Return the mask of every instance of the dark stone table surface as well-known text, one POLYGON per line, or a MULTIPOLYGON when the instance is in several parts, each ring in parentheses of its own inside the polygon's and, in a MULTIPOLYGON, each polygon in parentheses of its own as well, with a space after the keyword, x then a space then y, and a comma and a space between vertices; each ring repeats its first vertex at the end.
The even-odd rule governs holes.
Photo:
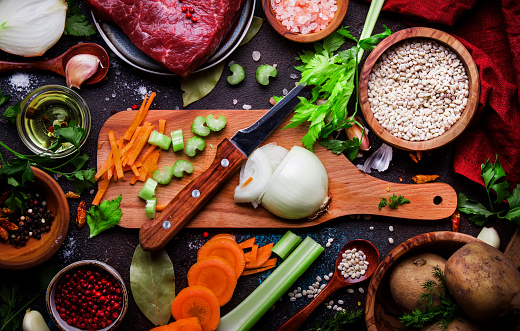
MULTIPOLYGON (((233 60, 245 66, 246 80, 238 86, 230 86, 224 78, 230 73, 226 67, 222 77, 213 91, 204 98, 186 107, 186 111, 193 109, 233 109, 243 113, 242 104, 250 104, 254 110, 270 108, 269 99, 272 95, 281 95, 284 89, 292 89, 296 80, 289 77, 299 72, 293 68, 300 63, 295 58, 303 49, 312 49, 312 45, 290 42, 279 35, 265 21, 260 31, 251 42, 236 49, 225 62, 233 60), (261 86, 253 79, 256 68, 261 63, 278 64, 278 76, 266 87, 261 86), (261 61, 253 61, 252 52, 256 50, 261 52, 261 61)), ((95 167, 97 137, 102 126, 112 113, 140 103, 145 92, 158 92, 151 109, 183 109, 179 77, 154 75, 133 68, 109 51, 111 67, 106 81, 90 86, 84 86, 78 92, 86 100, 92 114, 92 130, 84 149, 91 157, 87 166, 95 167)), ((332 245, 324 251, 315 263, 293 287, 306 288, 314 282, 316 276, 331 273, 339 249, 348 241, 358 238, 370 240, 380 251, 382 258, 401 242, 424 232, 452 230, 450 220, 425 221, 405 220, 373 216, 369 219, 342 217, 311 228, 293 229, 293 232, 303 237, 310 236, 324 246, 329 238, 334 238, 332 245), (393 226, 394 231, 390 233, 389 226, 393 226), (391 236, 393 244, 388 243, 391 236)), ((133 253, 138 243, 138 230, 115 227, 89 240, 88 225, 79 230, 74 223, 78 200, 70 199, 71 219, 68 235, 59 251, 42 266, 19 272, 0 270, 0 279, 30 279, 45 266, 54 265, 56 271, 78 260, 93 259, 107 262, 120 273, 129 288, 130 282, 129 270, 133 253)), ((388 170, 381 173, 374 171, 373 176, 392 182, 412 183, 412 176, 420 173, 441 175, 439 180, 451 185, 458 191, 485 202, 484 188, 453 172, 452 164, 454 149, 452 144, 432 152, 419 163, 412 162, 407 152, 394 149, 393 159, 388 170)), ((196 259, 196 250, 207 240, 202 233, 207 230, 210 236, 222 232, 233 232, 239 240, 253 236, 264 242, 278 240, 286 230, 258 229, 184 229, 165 248, 174 265, 177 291, 187 286, 186 272, 196 259)), ((37 87, 49 84, 65 85, 64 77, 44 72, 26 72, 29 82, 26 86, 12 83, 13 73, 2 72, 0 76, 0 89, 17 101, 37 87)), ((307 298, 291 302, 285 294, 283 300, 264 316, 254 330, 275 330, 308 302, 307 298)), ((360 36, 369 5, 361 0, 351 0, 343 25, 349 26, 354 36, 360 36)), ((243 300, 266 277, 266 273, 240 278, 232 300, 222 308, 224 314, 243 300)), ((129 309, 118 330, 147 330, 153 327, 140 311, 130 295, 129 309)), ((0 122, 0 139, 18 151, 29 154, 18 135, 16 127, 3 118, 0 122)), ((64 37, 45 54, 44 58, 55 57, 78 42, 94 42, 108 48, 100 35, 90 38, 64 37)), ((353 295, 342 289, 331 297, 335 301, 342 299, 345 303, 343 307, 349 309, 364 307, 366 296, 358 291, 359 286, 366 290, 368 282, 355 286, 353 295)), ((398 16, 383 11, 374 31, 382 32, 384 23, 394 32, 407 27, 398 16)), ((514 225, 504 222, 491 221, 488 226, 496 226, 502 240, 501 249, 504 249, 514 230, 514 225)), ((333 313, 321 305, 308 320, 305 327, 330 318, 333 313)), ((481 231, 463 216, 460 231, 475 236, 481 231)), ((31 306, 43 313, 49 321, 43 295, 31 306)), ((374 134, 370 133, 371 151, 375 151, 382 143, 374 134)), ((64 177, 57 180, 65 191, 72 189, 64 177)), ((89 205, 95 195, 87 190, 82 197, 89 205)), ((260 2, 256 1, 255 16, 264 17, 260 2)), ((17 60, 15 56, 0 52, 0 60, 17 60)), ((350 329, 355 330, 366 329, 363 320, 350 329)), ((355 160, 356 164, 365 160, 370 153, 355 160)), ((81 9, 92 19, 85 6, 81 9)), ((2 155, 8 158, 6 150, 1 150, 2 155)), ((28 296, 36 294, 28 290, 28 296)))

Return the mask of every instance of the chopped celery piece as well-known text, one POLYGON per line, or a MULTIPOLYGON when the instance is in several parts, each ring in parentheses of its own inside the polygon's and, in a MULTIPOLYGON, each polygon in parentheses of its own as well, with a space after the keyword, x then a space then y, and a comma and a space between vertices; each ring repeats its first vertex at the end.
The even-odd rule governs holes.
POLYGON ((162 172, 159 170, 155 170, 153 173, 153 180, 154 180, 158 183, 164 185, 169 184, 172 179, 173 174, 172 167, 168 166, 165 166, 162 172))
POLYGON ((265 64, 258 67, 256 73, 256 78, 258 82, 262 85, 268 85, 269 83, 269 78, 272 77, 276 77, 277 75, 277 69, 273 66, 265 64))
POLYGON ((172 132, 171 133, 172 147, 174 152, 176 152, 181 150, 184 148, 184 144, 183 135, 182 129, 180 129, 172 132))
POLYGON ((185 151, 186 149, 186 154, 191 157, 196 156, 194 155, 197 153, 197 149, 198 151, 202 151, 204 150, 206 145, 205 140, 197 136, 194 136, 187 141, 185 151))
POLYGON ((148 178, 138 194, 139 197, 145 200, 149 200, 150 199, 155 195, 155 191, 157 184, 157 182, 151 178, 148 178))
POLYGON ((245 72, 242 66, 236 63, 232 65, 231 65, 229 69, 233 73, 232 75, 227 77, 227 80, 230 85, 235 85, 239 83, 244 80, 245 76, 245 72))
POLYGON ((151 219, 155 218, 156 214, 157 197, 156 199, 155 197, 147 200, 146 201, 145 212, 147 217, 151 219))
POLYGON ((217 331, 246 330, 250 330, 260 319, 279 299, 309 267, 325 249, 310 237, 306 237, 288 257, 285 261, 280 264, 255 290, 234 309, 221 318, 217 331))
POLYGON ((211 131, 220 131, 226 126, 227 122, 225 117, 223 116, 219 116, 216 120, 215 117, 211 114, 209 114, 206 118, 206 123, 207 125, 211 131))
POLYGON ((192 124, 192 132, 199 136, 205 136, 209 135, 211 129, 204 125, 206 121, 206 119, 202 116, 197 116, 194 120, 192 124))
POLYGON ((287 257, 302 240, 301 238, 290 231, 287 231, 282 237, 274 246, 271 250, 282 259, 286 259, 287 257))
POLYGON ((174 176, 179 178, 183 177, 183 173, 185 172, 190 174, 193 173, 194 168, 191 162, 182 159, 178 159, 174 164, 172 172, 174 176))
POLYGON ((168 150, 171 142, 171 138, 166 135, 162 134, 154 129, 150 135, 148 142, 150 145, 157 146, 164 150, 168 150))

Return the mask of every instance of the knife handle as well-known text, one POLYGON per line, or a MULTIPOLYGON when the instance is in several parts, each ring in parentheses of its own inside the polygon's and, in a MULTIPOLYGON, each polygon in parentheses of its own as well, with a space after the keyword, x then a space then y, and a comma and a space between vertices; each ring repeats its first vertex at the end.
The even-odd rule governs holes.
POLYGON ((225 139, 219 144, 214 161, 209 168, 182 189, 169 203, 156 219, 141 226, 139 234, 139 239, 143 250, 150 251, 157 251, 163 248, 196 214, 212 197, 219 189, 241 166, 248 159, 245 154, 227 139, 225 139))

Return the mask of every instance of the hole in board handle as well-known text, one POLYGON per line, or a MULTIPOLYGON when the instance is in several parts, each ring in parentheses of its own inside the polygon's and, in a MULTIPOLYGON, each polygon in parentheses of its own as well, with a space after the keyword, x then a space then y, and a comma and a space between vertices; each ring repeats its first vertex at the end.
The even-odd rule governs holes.
POLYGON ((436 196, 435 198, 434 196, 433 202, 436 206, 437 205, 441 204, 443 200, 441 196, 436 196))

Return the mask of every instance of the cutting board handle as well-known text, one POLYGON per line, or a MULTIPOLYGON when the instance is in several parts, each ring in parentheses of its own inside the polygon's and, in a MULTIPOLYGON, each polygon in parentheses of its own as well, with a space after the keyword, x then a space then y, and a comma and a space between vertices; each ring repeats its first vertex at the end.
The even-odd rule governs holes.
POLYGON ((246 155, 243 153, 226 138, 218 145, 215 159, 209 168, 182 189, 170 202, 165 209, 156 219, 141 226, 139 234, 139 238, 142 248, 147 251, 157 251, 163 248, 196 214, 213 196, 219 189, 241 166, 247 159, 246 155))

